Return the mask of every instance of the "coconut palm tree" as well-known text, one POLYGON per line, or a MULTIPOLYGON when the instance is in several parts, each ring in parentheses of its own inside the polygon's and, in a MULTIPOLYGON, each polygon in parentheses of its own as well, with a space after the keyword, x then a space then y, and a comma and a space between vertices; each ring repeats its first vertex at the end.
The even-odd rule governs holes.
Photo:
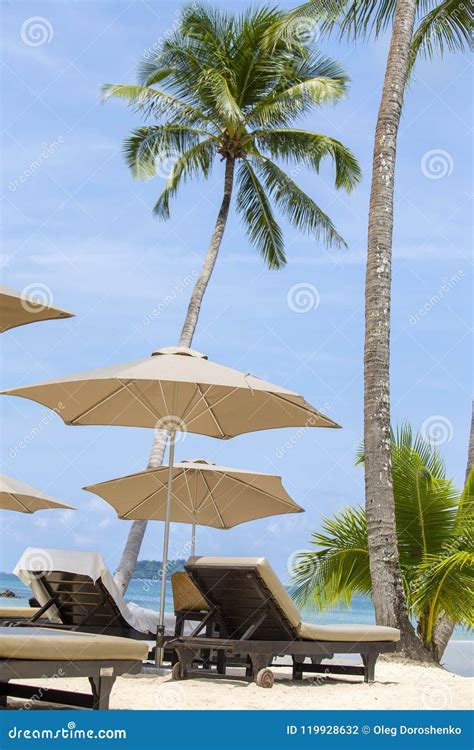
MULTIPOLYGON (((419 436, 413 438, 411 427, 405 426, 391 437, 392 471, 398 544, 404 588, 411 616, 417 620, 417 633, 424 645, 439 662, 447 644, 437 638, 436 623, 447 616, 454 625, 474 626, 472 607, 474 584, 473 522, 474 518, 474 471, 471 470, 461 499, 454 485, 445 475, 445 465, 432 445, 419 436)), ((343 602, 349 605, 353 594, 372 595, 366 512, 360 507, 347 509, 323 520, 323 532, 313 534, 311 542, 317 549, 298 555, 294 578, 295 588, 293 595, 300 605, 315 605, 322 610, 343 602)), ((359 462, 364 462, 364 456, 359 454, 359 462)))
POLYGON ((441 3, 431 0, 314 0, 299 6, 272 30, 266 40, 270 47, 283 37, 297 42, 308 34, 308 23, 314 20, 322 34, 337 29, 341 35, 357 37, 383 33, 391 26, 391 38, 375 134, 368 228, 368 242, 365 295, 364 400, 365 486, 365 503, 374 605, 378 623, 400 628, 402 650, 414 657, 424 658, 409 620, 404 594, 397 544, 394 498, 391 476, 390 405, 389 365, 393 208, 397 138, 407 79, 417 57, 462 50, 470 45, 471 33, 470 9, 464 0, 449 0, 441 3))
MULTIPOLYGON (((171 201, 185 181, 195 177, 208 178, 216 161, 223 162, 223 196, 205 259, 191 296, 179 343, 183 346, 191 345, 205 291, 211 277, 225 230, 233 195, 247 235, 270 269, 280 269, 286 262, 283 234, 274 212, 273 205, 295 227, 327 245, 340 246, 345 244, 329 217, 292 179, 284 166, 291 162, 318 172, 323 158, 334 162, 335 187, 351 191, 360 178, 359 166, 353 154, 339 140, 294 126, 298 117, 324 104, 334 104, 346 94, 348 77, 335 62, 325 56, 308 51, 304 45, 278 42, 272 50, 264 49, 263 40, 272 26, 282 20, 284 14, 268 7, 250 10, 238 17, 195 3, 184 10, 177 31, 163 41, 155 55, 140 66, 138 85, 105 85, 104 97, 123 100, 139 114, 154 121, 135 130, 124 144, 125 157, 134 176, 139 179, 153 178, 162 163, 175 162, 153 211, 160 220, 169 218, 171 201)), ((134 522, 116 577, 119 587, 125 589, 135 566, 146 523, 134 522)), ((153 468, 162 462, 164 443, 162 433, 155 437, 148 466, 153 468)))

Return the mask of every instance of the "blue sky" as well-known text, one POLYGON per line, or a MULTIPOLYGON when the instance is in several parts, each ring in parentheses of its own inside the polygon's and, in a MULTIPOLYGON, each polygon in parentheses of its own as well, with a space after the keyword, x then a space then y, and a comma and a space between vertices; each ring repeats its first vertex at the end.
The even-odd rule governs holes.
MULTIPOLYGON (((196 274, 206 249, 221 196, 223 170, 217 165, 211 180, 186 185, 165 224, 154 219, 150 210, 163 184, 161 177, 142 184, 131 179, 119 150, 123 139, 142 120, 117 102, 101 105, 99 89, 104 82, 134 83, 136 62, 175 23, 181 2, 78 0, 71 2, 3 2, 3 204, 2 282, 19 289, 30 288, 77 314, 75 318, 14 329, 1 337, 2 384, 4 388, 144 356, 159 347, 176 343, 191 289, 185 277, 196 274)), ((351 197, 333 190, 330 164, 317 177, 299 170, 298 181, 332 217, 350 249, 331 252, 285 226, 288 266, 281 272, 268 272, 247 240, 237 217, 230 221, 193 344, 210 358, 296 390, 343 425, 343 431, 311 430, 294 442, 291 429, 252 434, 224 442, 190 435, 177 446, 177 459, 204 457, 217 463, 280 474, 289 493, 307 512, 294 517, 277 517, 224 532, 199 529, 197 551, 204 554, 265 554, 283 575, 293 551, 306 548, 311 531, 319 528, 321 516, 363 500, 363 472, 354 466, 354 454, 362 436, 362 361, 366 231, 373 133, 386 56, 386 40, 358 46, 325 40, 320 48, 340 61, 352 78, 351 92, 339 106, 317 110, 303 122, 309 128, 339 138, 358 155, 364 174, 362 184, 351 197), (298 284, 309 294, 309 310, 296 312, 298 284)), ((469 61, 458 54, 430 64, 420 63, 407 95, 399 141, 395 213, 392 342, 392 408, 394 424, 407 419, 439 441, 450 475, 461 485, 464 472, 470 415, 470 240, 469 61)), ((145 468, 152 435, 147 429, 68 427, 32 401, 2 398, 3 470, 78 508, 76 512, 42 512, 30 517, 2 511, 1 569, 10 571, 26 544, 99 550, 112 568, 116 565, 129 527, 101 500, 80 490, 82 486, 145 468)), ((150 523, 140 557, 161 558, 162 525, 150 523)), ((189 526, 173 526, 170 551, 177 553, 189 537, 189 526)), ((228 10, 241 10, 247 3, 225 3, 228 10)))

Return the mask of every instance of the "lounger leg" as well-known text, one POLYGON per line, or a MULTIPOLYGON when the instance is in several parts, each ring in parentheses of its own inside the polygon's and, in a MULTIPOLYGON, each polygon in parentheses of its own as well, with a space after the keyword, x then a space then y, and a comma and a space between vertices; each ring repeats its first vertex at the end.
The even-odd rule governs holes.
POLYGON ((374 682, 375 678, 375 665, 378 657, 377 653, 370 652, 366 654, 361 654, 364 666, 364 681, 369 683, 374 682))
POLYGON ((0 682, 0 706, 5 707, 7 704, 8 685, 8 681, 3 681, 5 682, 0 682))
POLYGON ((220 674, 225 674, 226 670, 226 654, 224 650, 219 650, 217 653, 217 672, 220 674))
POLYGON ((252 673, 252 677, 255 682, 257 677, 259 671, 267 667, 269 662, 269 657, 265 655, 259 654, 249 654, 248 657, 251 661, 252 673))
POLYGON ((253 669, 252 661, 249 656, 247 656, 246 673, 246 677, 252 680, 254 676, 253 669))
POLYGON ((93 707, 94 710, 108 710, 109 707, 110 695, 115 680, 115 676, 104 676, 99 674, 99 675, 89 678, 94 698, 93 707))
POLYGON ((293 655, 292 660, 293 658, 293 662, 292 679, 295 680, 303 680, 303 665, 305 658, 303 655, 293 655))

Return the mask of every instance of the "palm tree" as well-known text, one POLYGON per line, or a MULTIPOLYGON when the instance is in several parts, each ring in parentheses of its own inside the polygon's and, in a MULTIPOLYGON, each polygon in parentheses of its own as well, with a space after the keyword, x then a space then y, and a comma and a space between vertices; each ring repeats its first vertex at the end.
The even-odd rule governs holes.
POLYGON ((437 4, 431 0, 312 0, 301 5, 272 30, 266 42, 270 47, 282 38, 298 39, 298 24, 303 23, 306 28, 310 18, 320 25, 321 32, 328 32, 337 27, 342 35, 357 36, 378 35, 392 25, 391 39, 375 133, 369 215, 365 299, 364 394, 365 502, 374 606, 378 623, 399 627, 402 633, 401 648, 410 656, 424 658, 408 617, 397 545, 394 499, 391 475, 390 406, 390 386, 389 369, 393 204, 397 138, 407 79, 416 57, 461 50, 470 45, 471 21, 468 5, 462 0, 450 0, 437 4))
MULTIPOLYGON (((447 616, 452 623, 473 627, 474 619, 471 603, 474 590, 474 557, 472 541, 472 525, 474 517, 474 471, 471 471, 461 498, 452 482, 445 477, 445 464, 431 445, 420 437, 413 438, 411 428, 406 425, 392 437, 392 471, 398 544, 404 588, 410 613, 417 621, 417 633, 424 645, 439 662, 447 644, 437 638, 436 623, 447 616)), ((300 605, 314 604, 321 610, 342 602, 349 604, 354 594, 372 595, 373 590, 370 571, 366 512, 360 507, 347 509, 323 520, 323 532, 312 534, 312 544, 318 549, 300 554, 296 562, 294 580, 295 585, 294 596, 300 605)), ((364 462, 364 456, 359 454, 359 462, 364 462)))
MULTIPOLYGON (((263 40, 271 27, 282 20, 284 13, 265 7, 249 11, 238 17, 195 3, 183 12, 177 31, 163 41, 154 58, 141 64, 138 85, 105 85, 104 97, 122 99, 140 114, 157 122, 136 129, 124 144, 125 157, 134 176, 139 179, 154 177, 160 161, 174 160, 174 164, 154 209, 157 218, 166 219, 170 217, 170 202, 187 178, 209 177, 216 159, 224 162, 223 197, 205 259, 191 297, 179 344, 190 347, 195 330, 204 294, 212 274, 224 233, 234 190, 236 194, 235 204, 249 238, 269 268, 278 269, 285 265, 286 259, 282 231, 273 211, 272 203, 294 227, 329 245, 340 246, 345 244, 328 216, 290 177, 284 166, 292 161, 318 173, 322 159, 331 158, 335 168, 335 187, 351 191, 360 178, 359 166, 353 154, 339 140, 293 126, 298 117, 321 105, 336 103, 347 91, 348 77, 335 62, 322 55, 309 52, 303 45, 278 42, 272 50, 264 49, 263 40)), ((117 583, 124 591, 133 572, 146 526, 146 522, 134 522, 116 576, 117 583)), ((148 467, 161 465, 165 445, 163 435, 158 433, 154 441, 148 467)))

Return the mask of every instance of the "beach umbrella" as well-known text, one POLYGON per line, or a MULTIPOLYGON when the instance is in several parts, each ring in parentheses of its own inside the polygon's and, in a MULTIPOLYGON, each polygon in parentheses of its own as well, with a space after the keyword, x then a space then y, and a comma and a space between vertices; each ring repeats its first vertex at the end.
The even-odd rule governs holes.
POLYGON ((59 502, 24 482, 18 480, 4 475, 0 475, 0 509, 11 510, 30 514, 43 509, 75 509, 70 506, 59 502))
MULTIPOLYGON (((280 477, 269 474, 219 466, 202 459, 178 462, 172 467, 172 493, 170 515, 171 522, 192 524, 191 556, 195 554, 195 534, 196 524, 221 529, 229 529, 239 524, 275 515, 304 512, 302 508, 293 501, 284 488, 280 477)), ((122 520, 166 520, 166 505, 168 466, 162 466, 82 488, 101 497, 113 507, 122 520)))
POLYGON ((74 317, 72 313, 65 311, 50 304, 41 298, 46 295, 40 294, 31 296, 27 294, 0 284, 0 332, 4 332, 12 328, 43 320, 74 317))
POLYGON ((50 380, 40 384, 15 388, 2 393, 28 398, 57 411, 66 424, 111 425, 150 427, 167 430, 169 438, 169 456, 165 526, 164 532, 159 634, 164 632, 164 613, 175 439, 176 431, 190 432, 224 439, 254 431, 287 427, 323 427, 338 428, 338 424, 307 403, 301 395, 253 376, 208 360, 205 355, 185 347, 167 347, 157 351, 147 358, 50 380))

